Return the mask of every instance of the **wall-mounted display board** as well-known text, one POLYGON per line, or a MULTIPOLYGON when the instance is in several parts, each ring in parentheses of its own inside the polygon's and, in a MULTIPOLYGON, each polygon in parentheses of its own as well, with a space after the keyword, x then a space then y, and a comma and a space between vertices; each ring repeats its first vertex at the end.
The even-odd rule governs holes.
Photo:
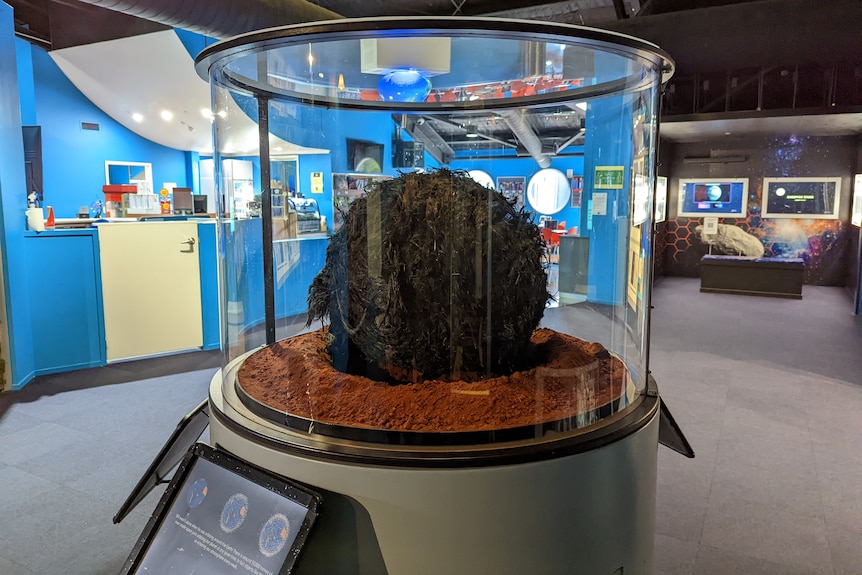
POLYGON ((699 178, 697 179, 681 179, 679 185, 678 210, 678 216, 685 217, 701 217, 711 215, 729 218, 742 218, 746 217, 748 193, 748 178, 733 178, 711 179, 699 178))
POLYGON ((523 176, 506 176, 504 177, 497 177, 496 182, 496 189, 504 195, 514 206, 516 210, 520 210, 524 205, 524 198, 526 183, 526 178, 523 176))
POLYGON ((581 208, 584 182, 584 177, 581 175, 573 175, 571 178, 571 199, 570 208, 581 208))
POLYGON ((656 182, 655 223, 666 221, 667 191, 667 178, 664 176, 658 176, 656 182))
POLYGON ((259 574, 266 573, 286 575, 291 572, 316 517, 319 497, 315 494, 204 444, 196 444, 187 453, 122 570, 122 575, 150 573, 207 573, 211 575, 259 574))
POLYGON ((649 188, 649 183, 646 175, 640 174, 635 174, 632 189, 632 205, 631 224, 634 226, 640 225, 647 219, 650 207, 649 188))
POLYGON ((851 224, 858 227, 862 226, 862 174, 856 174, 854 181, 854 191, 851 215, 851 224))
POLYGON ((343 223, 343 219, 342 212, 346 212, 352 202, 364 196, 366 192, 366 188, 376 182, 391 179, 391 176, 381 175, 374 175, 354 173, 335 173, 332 175, 333 181, 333 231, 338 231, 343 223))
POLYGON ((821 177, 783 178, 763 178, 763 189, 762 216, 766 218, 834 219, 838 218, 841 181, 841 177, 821 177))

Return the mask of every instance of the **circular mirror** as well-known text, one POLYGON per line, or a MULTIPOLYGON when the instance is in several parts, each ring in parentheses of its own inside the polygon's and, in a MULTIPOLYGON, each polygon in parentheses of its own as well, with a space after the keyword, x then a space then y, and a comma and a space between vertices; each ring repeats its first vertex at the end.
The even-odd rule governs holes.
POLYGON ((473 180, 481 185, 490 189, 495 189, 494 180, 489 174, 484 171, 480 170, 471 170, 467 173, 473 180))
POLYGON ((549 215, 557 213, 568 204, 571 194, 569 182, 565 175, 557 169, 547 168, 539 171, 530 179, 527 190, 527 197, 530 204, 538 213, 549 215))

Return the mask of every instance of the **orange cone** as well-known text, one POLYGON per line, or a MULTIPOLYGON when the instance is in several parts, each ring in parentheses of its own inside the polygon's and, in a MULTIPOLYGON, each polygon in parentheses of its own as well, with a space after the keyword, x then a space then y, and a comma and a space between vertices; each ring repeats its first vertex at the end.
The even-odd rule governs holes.
POLYGON ((47 219, 44 225, 49 228, 53 228, 55 225, 55 220, 53 208, 51 206, 47 206, 47 219))

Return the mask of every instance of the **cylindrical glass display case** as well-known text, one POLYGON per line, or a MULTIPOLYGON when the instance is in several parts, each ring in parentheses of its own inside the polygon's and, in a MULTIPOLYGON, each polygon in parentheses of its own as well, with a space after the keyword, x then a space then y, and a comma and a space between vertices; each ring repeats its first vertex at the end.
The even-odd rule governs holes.
POLYGON ((658 399, 647 369, 657 120, 661 83, 671 74, 672 62, 658 47, 633 38, 587 28, 510 20, 460 18, 370 19, 315 23, 250 33, 209 47, 197 59, 198 74, 211 82, 218 206, 223 366, 210 389, 212 439, 243 458, 322 490, 335 515, 351 510, 353 519, 331 523, 318 537, 360 550, 342 565, 311 546, 302 568, 357 573, 648 573, 651 564, 658 399), (218 174, 228 162, 244 164, 251 172, 253 193, 218 174))

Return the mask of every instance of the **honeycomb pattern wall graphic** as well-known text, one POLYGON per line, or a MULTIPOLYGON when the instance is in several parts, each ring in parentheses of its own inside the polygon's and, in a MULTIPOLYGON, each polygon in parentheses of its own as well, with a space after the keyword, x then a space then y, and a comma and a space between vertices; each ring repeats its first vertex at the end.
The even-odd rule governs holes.
MULTIPOLYGON (((765 250, 764 257, 799 257, 805 261, 805 283, 813 285, 841 285, 844 280, 844 256, 849 236, 849 223, 836 220, 762 219, 760 212, 759 199, 750 201, 746 219, 719 219, 720 223, 735 225, 760 240, 765 250)), ((657 231, 657 253, 661 255, 661 263, 656 266, 656 275, 700 277, 700 258, 708 252, 708 247, 700 241, 695 232, 696 227, 703 224, 703 218, 679 218, 667 220, 657 231)))

